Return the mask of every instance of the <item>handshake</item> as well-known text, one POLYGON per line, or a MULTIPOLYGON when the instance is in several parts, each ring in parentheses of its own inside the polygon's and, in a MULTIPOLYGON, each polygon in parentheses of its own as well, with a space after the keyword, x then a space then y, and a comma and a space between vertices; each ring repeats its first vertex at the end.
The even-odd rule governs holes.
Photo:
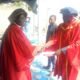
POLYGON ((68 46, 66 46, 62 48, 60 48, 55 51, 44 52, 45 48, 48 48, 54 44, 52 40, 50 41, 47 42, 47 43, 40 45, 38 45, 35 49, 35 53, 38 54, 39 54, 43 52, 45 53, 43 55, 47 56, 60 55, 61 51, 62 52, 65 54, 67 49, 71 48, 68 46))

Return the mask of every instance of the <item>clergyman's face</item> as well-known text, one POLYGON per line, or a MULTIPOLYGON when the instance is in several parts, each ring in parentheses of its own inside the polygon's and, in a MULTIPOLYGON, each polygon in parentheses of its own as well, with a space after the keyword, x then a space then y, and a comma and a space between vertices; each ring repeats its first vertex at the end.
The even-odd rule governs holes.
POLYGON ((63 21, 66 22, 70 21, 71 17, 70 15, 63 15, 63 21))
POLYGON ((24 15, 21 15, 19 19, 19 22, 20 26, 23 26, 21 27, 25 26, 26 18, 24 15))

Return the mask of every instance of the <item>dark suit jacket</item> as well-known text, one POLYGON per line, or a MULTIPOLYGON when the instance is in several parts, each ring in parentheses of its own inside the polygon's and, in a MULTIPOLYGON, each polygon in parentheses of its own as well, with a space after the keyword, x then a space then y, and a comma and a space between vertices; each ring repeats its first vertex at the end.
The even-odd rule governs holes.
POLYGON ((46 43, 48 41, 51 36, 55 35, 55 32, 57 28, 57 25, 55 24, 49 24, 46 37, 46 43))

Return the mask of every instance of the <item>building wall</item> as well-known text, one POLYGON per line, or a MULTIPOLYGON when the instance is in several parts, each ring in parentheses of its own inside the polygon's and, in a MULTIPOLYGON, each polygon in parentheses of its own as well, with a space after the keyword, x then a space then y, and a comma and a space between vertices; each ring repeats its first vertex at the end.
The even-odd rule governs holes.
POLYGON ((33 25, 35 25, 33 21, 35 20, 32 18, 36 18, 34 17, 34 13, 33 12, 28 10, 28 5, 26 3, 22 2, 19 4, 15 3, 15 4, 10 3, 6 4, 8 3, 4 4, 1 4, 0 7, 0 37, 1 37, 10 23, 9 24, 8 18, 11 13, 16 9, 18 8, 22 8, 26 10, 28 14, 29 17, 31 17, 31 22, 32 28, 33 30, 33 25))

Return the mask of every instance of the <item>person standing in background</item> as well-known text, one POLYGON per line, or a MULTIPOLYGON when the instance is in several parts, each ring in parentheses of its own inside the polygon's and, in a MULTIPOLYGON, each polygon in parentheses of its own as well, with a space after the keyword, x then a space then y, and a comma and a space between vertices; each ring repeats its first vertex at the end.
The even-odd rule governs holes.
MULTIPOLYGON (((55 34, 57 28, 56 21, 56 15, 51 15, 49 19, 49 24, 46 37, 46 44, 51 38, 52 40, 52 38, 55 34)), ((43 68, 48 69, 50 69, 52 63, 52 71, 54 69, 55 65, 55 56, 51 56, 49 57, 48 58, 48 65, 43 67, 43 68)), ((56 45, 53 49, 53 44, 50 48, 46 48, 45 51, 54 51, 56 47, 56 45)))

